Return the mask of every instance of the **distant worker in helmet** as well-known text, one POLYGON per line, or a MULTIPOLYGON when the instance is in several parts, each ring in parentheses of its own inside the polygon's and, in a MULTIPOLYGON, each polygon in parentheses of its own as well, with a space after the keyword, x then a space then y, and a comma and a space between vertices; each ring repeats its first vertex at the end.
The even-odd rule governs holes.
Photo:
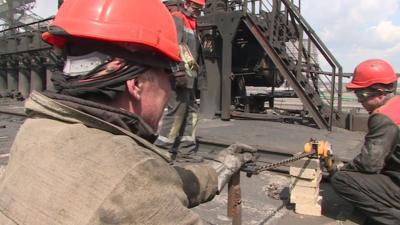
POLYGON ((180 60, 176 30, 170 14, 160 0, 65 0, 43 38, 49 44, 63 51, 65 55, 64 69, 52 75, 57 92, 33 92, 25 105, 28 118, 20 128, 11 149, 11 156, 4 174, 0 181, 0 225, 104 225, 203 224, 201 218, 188 208, 210 200, 224 185, 233 173, 239 170, 242 164, 251 159, 254 148, 241 144, 235 144, 226 149, 210 164, 200 164, 183 167, 172 167, 169 155, 152 144, 158 123, 169 95, 173 78, 170 74, 180 60))
POLYGON ((353 91, 362 105, 370 114, 368 121, 368 132, 365 137, 364 144, 359 154, 350 162, 337 170, 331 179, 331 183, 338 194, 346 200, 353 204, 355 208, 364 213, 367 219, 364 224, 378 225, 383 224, 389 225, 400 224, 400 110, 400 96, 393 95, 397 77, 392 67, 388 62, 378 59, 370 59, 359 64, 355 69, 351 82, 347 85, 347 89, 353 91))
POLYGON ((164 4, 172 14, 174 12, 180 11, 183 3, 183 0, 164 0, 163 2, 164 4))
MULTIPOLYGON (((201 156, 197 155, 197 146, 195 132, 198 119, 197 115, 198 111, 198 107, 195 101, 195 91, 196 79, 199 72, 198 59, 199 46, 198 39, 196 32, 196 18, 200 15, 201 11, 205 4, 205 0, 187 0, 178 8, 181 10, 172 12, 172 15, 175 21, 178 34, 178 41, 180 46, 182 62, 180 65, 180 70, 174 74, 176 79, 176 84, 173 90, 165 111, 163 117, 159 131, 159 135, 155 143, 157 146, 170 152, 173 157, 176 161, 191 162, 200 162, 203 160, 201 156)), ((170 1, 177 2, 175 0, 170 1)))

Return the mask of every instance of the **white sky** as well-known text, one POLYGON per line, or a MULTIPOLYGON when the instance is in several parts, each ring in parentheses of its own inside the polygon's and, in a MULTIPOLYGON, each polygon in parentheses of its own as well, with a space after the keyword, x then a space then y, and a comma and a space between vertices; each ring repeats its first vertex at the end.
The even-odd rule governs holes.
MULTIPOLYGON (((318 35, 343 67, 345 72, 351 72, 356 65, 363 60, 370 58, 380 58, 385 59, 391 62, 397 72, 400 72, 400 0, 301 0, 301 8, 302 14, 318 35)), ((36 7, 33 11, 44 18, 55 14, 57 7, 58 0, 37 0, 36 7)))

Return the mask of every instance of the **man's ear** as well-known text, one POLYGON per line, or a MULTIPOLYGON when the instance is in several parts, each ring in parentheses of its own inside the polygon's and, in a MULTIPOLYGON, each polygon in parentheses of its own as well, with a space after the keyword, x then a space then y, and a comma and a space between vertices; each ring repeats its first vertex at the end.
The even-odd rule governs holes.
POLYGON ((141 99, 142 87, 138 79, 131 79, 127 81, 126 82, 127 88, 130 95, 136 99, 139 100, 141 99))

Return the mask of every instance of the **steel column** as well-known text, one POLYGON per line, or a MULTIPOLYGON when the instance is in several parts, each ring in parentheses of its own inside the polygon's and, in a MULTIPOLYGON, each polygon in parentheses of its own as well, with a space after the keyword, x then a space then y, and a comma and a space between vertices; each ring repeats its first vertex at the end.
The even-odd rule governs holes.
POLYGON ((25 99, 26 98, 29 96, 30 90, 30 72, 28 67, 21 62, 19 62, 18 77, 18 90, 22 95, 25 99))
POLYGON ((7 72, 4 65, 2 66, 0 66, 0 92, 5 92, 7 89, 7 72))
POLYGON ((45 86, 44 72, 42 68, 32 68, 31 71, 31 92, 34 91, 43 91, 45 86))
POLYGON ((222 58, 222 66, 221 91, 222 89, 221 98, 221 119, 224 120, 229 120, 230 118, 231 95, 231 85, 232 79, 231 81, 232 54, 232 38, 223 38, 223 44, 222 51, 223 49, 222 58))
POLYGON ((17 69, 15 65, 15 63, 9 62, 7 62, 7 90, 10 91, 14 91, 18 90, 18 73, 17 69))
POLYGON ((221 77, 218 75, 221 74, 219 67, 218 60, 212 59, 204 58, 204 65, 206 69, 206 75, 207 73, 206 82, 206 86, 201 91, 200 107, 200 111, 203 117, 210 119, 214 117, 216 113, 220 111, 221 91, 220 87, 221 81, 221 77))
POLYGON ((230 120, 230 111, 232 98, 231 97, 231 85, 232 81, 231 77, 232 73, 232 41, 236 34, 237 28, 242 17, 241 11, 236 13, 224 13, 218 14, 218 17, 216 17, 215 21, 222 38, 222 52, 221 75, 221 120, 230 120))
POLYGON ((46 72, 43 66, 42 59, 40 56, 37 56, 31 59, 31 92, 34 91, 42 91, 44 90, 46 86, 45 87, 46 76, 46 72))
POLYGON ((51 80, 51 79, 53 75, 53 68, 52 68, 48 65, 47 64, 45 72, 46 74, 46 90, 53 91, 55 90, 53 83, 51 80))

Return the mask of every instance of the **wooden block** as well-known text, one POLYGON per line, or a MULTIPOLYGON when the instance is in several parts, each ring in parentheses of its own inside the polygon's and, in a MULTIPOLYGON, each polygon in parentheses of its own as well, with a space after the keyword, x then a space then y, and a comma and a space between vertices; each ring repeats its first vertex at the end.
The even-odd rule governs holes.
POLYGON ((321 167, 320 160, 318 159, 311 158, 313 159, 308 158, 304 158, 299 160, 298 160, 291 163, 290 166, 292 167, 303 168, 314 169, 321 170, 321 167))
POLYGON ((292 167, 290 167, 289 172, 291 176, 298 177, 305 179, 313 180, 321 174, 321 172, 320 170, 304 168, 292 167))
POLYGON ((317 202, 319 195, 320 197, 319 192, 315 192, 314 195, 308 194, 310 195, 305 195, 298 192, 297 193, 295 192, 290 194, 290 203, 302 203, 315 204, 317 202))
POLYGON ((314 203, 319 195, 319 187, 307 187, 297 186, 295 187, 290 187, 290 198, 292 203, 297 203, 297 201, 310 202, 314 201, 314 203))
POLYGON ((316 203, 314 204, 308 204, 296 203, 295 208, 295 212, 299 214, 317 216, 321 216, 322 214, 321 206, 322 200, 322 196, 319 196, 319 197, 316 203))
POLYGON ((319 187, 320 182, 322 178, 322 173, 317 173, 315 178, 313 179, 306 179, 298 177, 291 176, 291 184, 294 188, 295 186, 310 187, 319 187))
POLYGON ((321 169, 321 165, 319 159, 302 159, 292 163, 290 167, 290 171, 289 172, 291 176, 300 177, 304 179, 314 179, 319 176, 322 172, 321 169))

